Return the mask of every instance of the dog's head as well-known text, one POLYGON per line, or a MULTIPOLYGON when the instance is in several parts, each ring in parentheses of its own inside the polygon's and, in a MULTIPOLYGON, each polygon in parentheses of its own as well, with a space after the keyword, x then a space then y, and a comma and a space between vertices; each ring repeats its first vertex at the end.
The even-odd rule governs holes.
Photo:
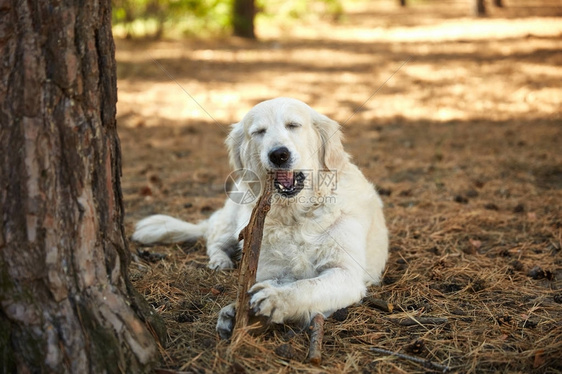
POLYGON ((347 161, 348 156, 343 150, 340 127, 338 123, 317 112, 301 101, 289 98, 278 98, 257 104, 239 123, 233 125, 232 130, 226 141, 230 154, 231 165, 236 169, 248 168, 262 177, 270 173, 274 173, 277 192, 286 197, 295 196, 303 189, 308 170, 314 173, 324 169, 336 171, 347 161))

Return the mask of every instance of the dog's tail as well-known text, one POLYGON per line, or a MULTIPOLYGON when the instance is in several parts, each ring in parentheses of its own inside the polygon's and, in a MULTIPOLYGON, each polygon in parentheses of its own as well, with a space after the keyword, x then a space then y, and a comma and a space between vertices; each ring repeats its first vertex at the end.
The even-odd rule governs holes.
POLYGON ((196 224, 189 223, 166 215, 153 215, 143 219, 136 224, 135 231, 130 239, 136 242, 147 245, 180 243, 183 242, 193 241, 205 235, 208 227, 208 221, 204 220, 196 224))

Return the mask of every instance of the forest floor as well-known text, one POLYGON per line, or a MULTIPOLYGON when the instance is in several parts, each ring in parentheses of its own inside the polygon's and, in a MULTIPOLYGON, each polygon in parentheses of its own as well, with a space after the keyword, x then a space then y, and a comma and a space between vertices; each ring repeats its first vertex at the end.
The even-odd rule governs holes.
POLYGON ((131 235, 135 222, 149 214, 164 213, 190 221, 205 219, 225 201, 224 183, 230 171, 224 143, 229 124, 236 122, 257 102, 278 96, 294 96, 343 124, 346 148, 366 176, 375 183, 382 196, 390 235, 390 255, 382 286, 371 287, 364 303, 352 306, 326 321, 322 364, 318 368, 306 362, 308 335, 289 326, 278 326, 261 335, 248 338, 235 347, 219 339, 214 329, 218 311, 236 298, 236 271, 216 272, 207 269, 204 243, 146 248, 130 244, 135 256, 130 270, 133 282, 167 323, 168 338, 160 372, 231 373, 255 372, 368 373, 421 373, 437 369, 426 361, 449 367, 453 373, 521 372, 562 373, 562 9, 553 2, 511 2, 503 9, 489 7, 492 15, 479 19, 472 18, 466 1, 449 2, 445 5, 415 5, 401 10, 393 1, 354 3, 339 24, 320 19, 286 24, 258 26, 259 42, 235 39, 143 41, 117 40, 118 80, 118 122, 123 154, 123 185, 127 234, 131 235), (421 363, 373 351, 373 347, 418 357, 421 363), (392 311, 377 309, 374 298, 393 304, 392 311))

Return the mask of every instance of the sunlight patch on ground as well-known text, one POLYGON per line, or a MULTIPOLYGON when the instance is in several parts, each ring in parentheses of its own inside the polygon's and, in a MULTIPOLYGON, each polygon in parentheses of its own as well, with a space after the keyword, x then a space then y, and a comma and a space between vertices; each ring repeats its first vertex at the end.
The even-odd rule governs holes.
POLYGON ((476 20, 471 18, 445 21, 435 25, 427 25, 415 27, 400 27, 389 29, 385 28, 363 29, 345 29, 331 36, 335 39, 345 41, 378 41, 410 43, 415 42, 435 42, 464 40, 468 41, 513 38, 520 38, 528 35, 541 36, 555 36, 562 33, 562 24, 559 18, 539 18, 508 20, 476 20))
POLYGON ((261 41, 254 43, 238 40, 216 41, 194 40, 151 42, 130 42, 117 39, 118 81, 119 91, 118 116, 129 120, 120 122, 127 126, 185 125, 195 121, 216 121, 224 126, 239 121, 256 102, 279 96, 295 97, 339 121, 344 121, 356 111, 352 121, 372 123, 398 117, 410 120, 446 121, 485 118, 492 120, 507 120, 517 116, 538 117, 558 117, 562 98, 562 59, 558 51, 562 50, 562 23, 556 18, 498 18, 478 19, 462 17, 441 19, 431 23, 417 21, 414 6, 403 12, 394 6, 386 10, 398 19, 397 24, 370 27, 368 13, 352 13, 348 21, 337 25, 327 22, 296 24, 288 30, 271 26, 259 30, 261 41), (535 83, 535 77, 541 77, 541 84, 535 83))

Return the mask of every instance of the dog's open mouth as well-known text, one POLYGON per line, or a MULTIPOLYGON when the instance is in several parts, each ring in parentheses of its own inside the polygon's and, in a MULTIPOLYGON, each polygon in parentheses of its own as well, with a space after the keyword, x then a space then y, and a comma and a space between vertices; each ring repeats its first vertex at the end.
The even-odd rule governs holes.
POLYGON ((274 181, 274 185, 276 189, 279 194, 285 197, 291 197, 297 195, 304 187, 304 180, 306 179, 305 175, 301 172, 296 172, 289 170, 278 170, 273 172, 275 176, 274 181))

